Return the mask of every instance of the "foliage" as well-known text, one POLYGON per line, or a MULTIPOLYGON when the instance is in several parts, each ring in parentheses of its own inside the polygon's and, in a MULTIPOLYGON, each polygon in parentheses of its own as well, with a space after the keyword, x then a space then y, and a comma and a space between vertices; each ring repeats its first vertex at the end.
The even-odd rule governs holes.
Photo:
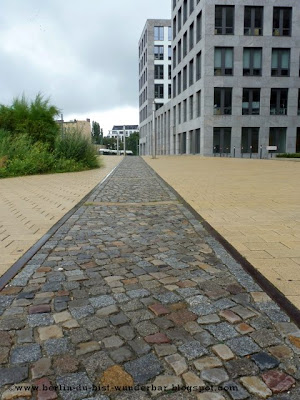
MULTIPOLYGON (((117 139, 115 138, 104 137, 103 140, 103 145, 104 145, 108 148, 113 150, 117 150, 117 139)), ((119 150, 123 150, 123 143, 120 137, 119 142, 119 150)))
POLYGON ((83 163, 87 168, 95 168, 99 167, 99 165, 96 150, 93 144, 88 139, 83 136, 75 129, 69 129, 62 137, 58 137, 55 143, 55 147, 54 154, 56 159, 67 159, 72 160, 83 163))
POLYGON ((132 151, 134 155, 138 155, 139 136, 139 133, 137 132, 133 132, 126 140, 126 149, 132 151))
POLYGON ((103 131, 100 127, 99 123, 98 123, 94 121, 92 123, 92 131, 93 143, 98 144, 103 144, 103 131))
POLYGON ((11 106, 0 105, 0 128, 10 132, 15 137, 25 134, 32 139, 32 142, 41 142, 49 144, 51 149, 54 147, 54 143, 59 131, 59 127, 55 121, 55 116, 57 116, 59 112, 58 108, 50 104, 50 100, 45 98, 39 93, 33 101, 29 102, 24 95, 20 98, 15 98, 13 101, 11 106))
POLYGON ((282 158, 300 158, 300 153, 286 153, 282 154, 279 154, 275 157, 282 158))

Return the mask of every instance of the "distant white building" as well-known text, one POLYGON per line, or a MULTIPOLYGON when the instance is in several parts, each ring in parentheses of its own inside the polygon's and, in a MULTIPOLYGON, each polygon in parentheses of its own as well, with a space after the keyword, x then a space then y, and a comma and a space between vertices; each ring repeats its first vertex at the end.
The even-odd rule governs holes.
POLYGON ((116 126, 113 126, 112 130, 109 131, 108 136, 110 138, 117 138, 119 135, 119 139, 123 141, 124 133, 124 126, 125 126, 125 133, 126 137, 129 137, 132 133, 137 132, 139 132, 139 126, 137 125, 114 125, 116 126))

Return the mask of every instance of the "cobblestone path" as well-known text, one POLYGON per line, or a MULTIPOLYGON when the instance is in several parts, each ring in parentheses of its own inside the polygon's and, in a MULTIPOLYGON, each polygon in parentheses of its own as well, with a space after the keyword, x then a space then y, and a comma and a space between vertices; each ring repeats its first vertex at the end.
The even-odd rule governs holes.
POLYGON ((299 378, 300 331, 279 308, 208 233, 140 158, 128 157, 122 162, 111 176, 59 230, 0 294, 0 392, 3 399, 26 398, 71 400, 76 399, 102 400, 113 399, 145 400, 152 397, 162 399, 235 400, 268 398, 274 400, 300 400, 299 378))

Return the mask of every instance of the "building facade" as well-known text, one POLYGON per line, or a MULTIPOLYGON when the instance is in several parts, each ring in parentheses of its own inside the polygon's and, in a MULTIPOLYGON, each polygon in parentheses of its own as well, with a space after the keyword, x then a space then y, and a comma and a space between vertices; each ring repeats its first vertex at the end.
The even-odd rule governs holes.
POLYGON ((108 137, 113 138, 117 138, 118 136, 120 140, 124 141, 124 126, 125 126, 125 137, 129 137, 132 133, 137 132, 139 132, 139 126, 137 125, 116 125, 114 126, 113 126, 112 130, 109 131, 108 136, 108 137))
POLYGON ((170 101, 172 95, 171 88, 171 57, 172 53, 171 46, 172 33, 171 28, 171 20, 163 20, 149 19, 146 23, 139 42, 139 108, 140 130, 140 151, 142 155, 151 152, 150 146, 151 142, 152 123, 153 103, 156 110, 160 109, 166 103, 170 101))
POLYGON ((91 125, 89 117, 85 120, 76 120, 76 119, 69 121, 60 120, 56 122, 61 126, 62 123, 63 125, 63 129, 64 133, 69 133, 78 132, 82 135, 89 140, 91 140, 91 125))
POLYGON ((299 94, 300 80, 299 76, 300 38, 300 0, 285 0, 284 5, 281 0, 271 0, 262 3, 261 0, 227 0, 225 5, 221 0, 173 0, 172 5, 172 100, 155 113, 155 125, 156 147, 158 154, 183 154, 220 155, 254 157, 268 157, 270 147, 280 153, 300 151, 300 101, 299 94))

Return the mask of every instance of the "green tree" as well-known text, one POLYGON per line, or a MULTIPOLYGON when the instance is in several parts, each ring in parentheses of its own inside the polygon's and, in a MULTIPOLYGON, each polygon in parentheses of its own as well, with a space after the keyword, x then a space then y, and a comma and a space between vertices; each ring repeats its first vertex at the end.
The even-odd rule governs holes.
POLYGON ((20 98, 15 98, 13 101, 11 106, 0 105, 0 128, 10 132, 11 135, 14 136, 26 134, 34 142, 42 142, 50 145, 50 149, 54 147, 54 143, 59 131, 59 125, 56 123, 55 118, 59 113, 59 109, 55 106, 50 104, 49 98, 44 99, 43 95, 39 93, 32 102, 28 101, 24 95, 20 98))
POLYGON ((132 151, 134 155, 138 155, 139 136, 139 133, 137 132, 133 132, 126 140, 126 149, 132 151))
POLYGON ((92 135, 93 143, 98 144, 102 144, 103 132, 101 128, 100 130, 100 126, 98 122, 94 121, 92 123, 92 135))

